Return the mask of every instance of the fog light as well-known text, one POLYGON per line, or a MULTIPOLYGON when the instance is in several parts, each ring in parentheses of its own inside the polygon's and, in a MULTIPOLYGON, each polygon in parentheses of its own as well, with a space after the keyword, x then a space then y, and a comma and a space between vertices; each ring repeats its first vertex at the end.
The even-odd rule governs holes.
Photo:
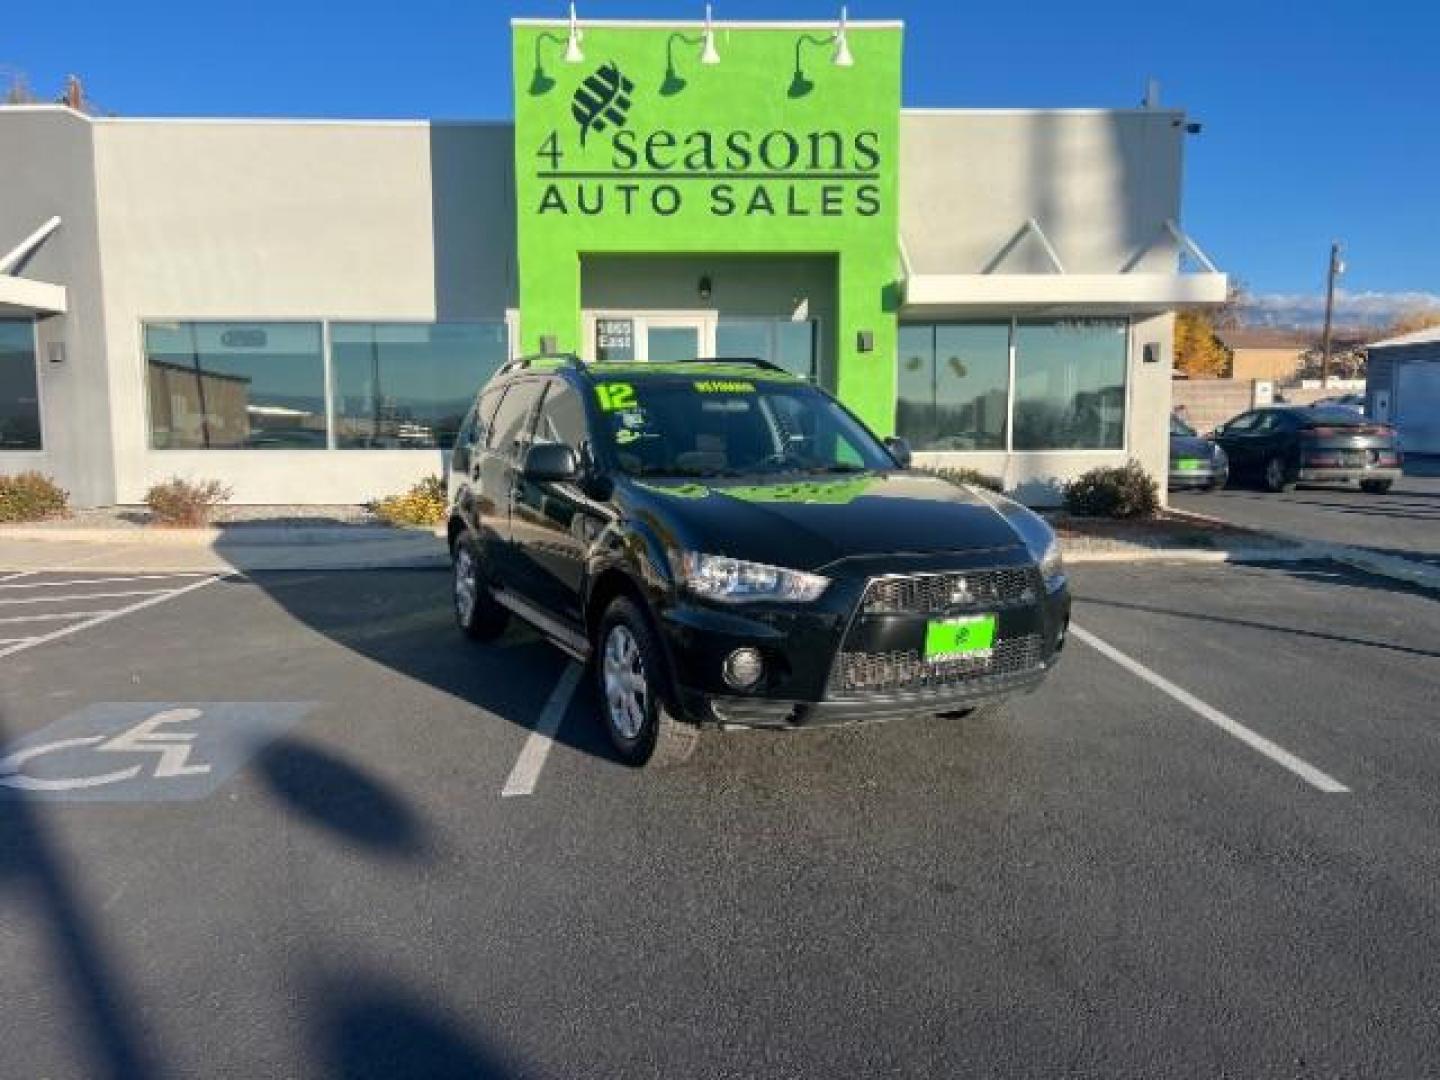
POLYGON ((725 659, 722 665, 722 674, 725 681, 731 687, 742 690, 753 688, 759 681, 763 673, 764 666, 762 657, 758 650, 746 647, 734 650, 725 659))

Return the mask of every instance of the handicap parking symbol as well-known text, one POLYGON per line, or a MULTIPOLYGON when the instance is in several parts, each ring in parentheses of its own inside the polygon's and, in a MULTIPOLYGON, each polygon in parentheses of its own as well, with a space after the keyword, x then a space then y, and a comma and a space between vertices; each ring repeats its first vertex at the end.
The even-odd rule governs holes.
POLYGON ((10 796, 67 801, 172 801, 206 799, 266 745, 299 722, 316 704, 307 702, 181 703, 112 702, 92 705, 0 750, 0 798, 10 796))

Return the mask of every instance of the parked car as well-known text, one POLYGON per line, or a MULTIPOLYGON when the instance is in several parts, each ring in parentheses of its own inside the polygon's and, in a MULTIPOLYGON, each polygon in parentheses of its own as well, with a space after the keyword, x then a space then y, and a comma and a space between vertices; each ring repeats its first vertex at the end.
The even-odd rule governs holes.
POLYGON ((1312 408, 1336 407, 1349 409, 1358 413, 1362 416, 1366 415, 1365 398, 1363 394, 1351 393, 1316 400, 1310 404, 1312 408))
POLYGON ((1250 410, 1217 427, 1212 436, 1227 454, 1232 477, 1257 481, 1272 492, 1286 491, 1298 482, 1357 482, 1366 492, 1385 493, 1402 473, 1401 458, 1393 428, 1370 422, 1349 408, 1278 406, 1250 410))
POLYGON ((1200 488, 1206 490, 1222 489, 1228 481, 1229 465, 1225 451, 1214 442, 1199 437, 1193 428, 1180 417, 1172 414, 1170 421, 1169 462, 1168 485, 1171 490, 1200 488))
POLYGON ((683 757, 705 724, 788 727, 967 710, 1037 686, 1054 664, 1066 638, 1071 601, 1055 535, 1043 518, 1003 497, 911 470, 904 441, 878 439, 838 401, 808 382, 760 361, 586 364, 567 356, 509 363, 484 388, 463 425, 451 462, 455 483, 448 528, 456 618, 471 638, 492 639, 517 615, 570 656, 591 663, 604 729, 626 762, 683 757))

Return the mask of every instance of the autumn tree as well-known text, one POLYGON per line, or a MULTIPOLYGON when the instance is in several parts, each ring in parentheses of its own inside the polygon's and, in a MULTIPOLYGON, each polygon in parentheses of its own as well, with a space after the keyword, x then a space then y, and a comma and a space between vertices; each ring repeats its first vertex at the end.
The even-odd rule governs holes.
POLYGON ((1194 378, 1222 378, 1229 374, 1231 359, 1228 352, 1217 336, 1211 314, 1201 309, 1185 309, 1176 314, 1174 332, 1174 357, 1176 370, 1194 378))

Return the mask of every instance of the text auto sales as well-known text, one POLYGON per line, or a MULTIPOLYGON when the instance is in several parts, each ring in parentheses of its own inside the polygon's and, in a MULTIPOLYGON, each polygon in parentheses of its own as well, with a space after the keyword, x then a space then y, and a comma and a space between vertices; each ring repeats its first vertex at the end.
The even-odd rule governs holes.
POLYGON ((536 174, 545 182, 537 213, 594 216, 606 214, 672 216, 698 198, 704 211, 716 217, 839 217, 851 214, 869 218, 880 212, 879 166, 881 159, 878 132, 814 131, 800 134, 776 130, 759 135, 739 129, 723 134, 700 130, 683 135, 661 129, 644 134, 622 127, 611 136, 609 170, 565 170, 558 135, 553 131, 542 143, 537 156, 547 165, 536 174))

